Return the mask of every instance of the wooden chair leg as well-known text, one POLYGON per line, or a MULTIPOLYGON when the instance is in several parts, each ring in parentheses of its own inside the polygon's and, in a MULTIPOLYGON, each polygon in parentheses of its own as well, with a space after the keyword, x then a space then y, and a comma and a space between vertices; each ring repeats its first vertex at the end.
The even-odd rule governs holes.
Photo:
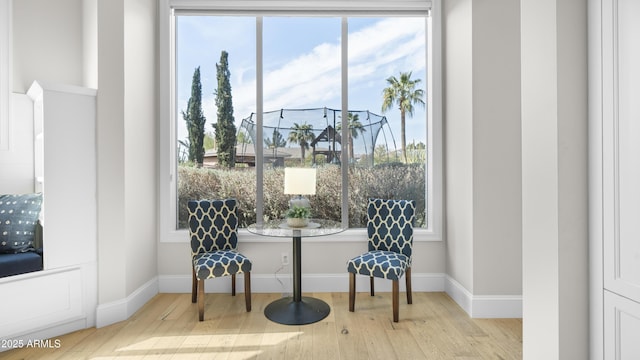
POLYGON ((357 274, 349 272, 349 311, 354 313, 355 295, 355 287, 356 282, 355 275, 357 274))
POLYGON ((411 269, 409 266, 406 271, 405 275, 406 287, 407 304, 412 304, 412 296, 411 277, 411 269))
POLYGON ((370 296, 374 296, 375 292, 374 291, 374 278, 372 275, 370 278, 370 296))
POLYGON ((244 275, 244 289, 245 295, 246 311, 249 312, 251 311, 251 279, 250 272, 245 272, 244 275))
POLYGON ((195 268, 194 269, 192 265, 192 303, 195 303, 197 299, 198 282, 196 277, 195 268))
POLYGON ((232 274, 231 276, 232 284, 232 296, 235 296, 236 294, 236 274, 232 274))
POLYGON ((202 279, 198 281, 198 294, 197 298, 198 306, 199 317, 199 321, 203 321, 204 319, 204 307, 205 303, 204 294, 205 294, 204 287, 204 280, 202 279))
POLYGON ((393 316, 393 320, 394 322, 398 322, 399 316, 399 280, 392 280, 392 298, 393 316))

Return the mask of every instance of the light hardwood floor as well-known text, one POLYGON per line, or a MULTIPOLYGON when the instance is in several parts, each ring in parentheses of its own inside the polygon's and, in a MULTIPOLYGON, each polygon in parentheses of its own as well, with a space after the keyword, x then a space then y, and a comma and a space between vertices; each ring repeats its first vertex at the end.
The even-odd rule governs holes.
POLYGON ((263 314, 266 304, 282 296, 278 294, 252 294, 252 313, 245 312, 243 296, 232 297, 228 294, 206 294, 205 321, 198 322, 197 305, 191 303, 190 294, 159 294, 126 321, 98 329, 93 328, 79 331, 52 339, 51 345, 60 344, 58 349, 17 349, 0 353, 0 359, 89 359, 102 360, 115 358, 138 359, 314 359, 322 360, 343 359, 457 359, 522 359, 522 319, 472 319, 445 293, 413 293, 413 305, 407 305, 403 293, 400 298, 400 321, 393 324, 390 293, 380 293, 373 297, 366 293, 357 293, 354 313, 348 312, 348 293, 302 294, 323 299, 331 306, 331 313, 323 321, 305 326, 287 326, 268 321, 263 314))

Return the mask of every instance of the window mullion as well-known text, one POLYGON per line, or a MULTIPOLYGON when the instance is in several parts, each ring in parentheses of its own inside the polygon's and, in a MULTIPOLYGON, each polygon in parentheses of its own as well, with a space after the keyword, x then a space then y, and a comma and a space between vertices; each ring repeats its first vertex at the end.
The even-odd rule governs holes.
POLYGON ((349 188, 348 170, 349 166, 348 151, 345 151, 345 144, 348 150, 349 144, 343 140, 348 139, 348 111, 349 107, 348 98, 348 18, 342 16, 341 23, 341 113, 342 117, 341 134, 341 139, 343 139, 341 147, 341 158, 342 194, 341 203, 342 209, 341 214, 343 227, 349 227, 349 196, 348 192, 349 188))
POLYGON ((264 155, 263 146, 259 146, 263 141, 263 81, 264 77, 263 70, 263 17, 259 15, 256 19, 256 133, 255 156, 258 161, 256 161, 256 222, 261 223, 263 219, 264 207, 264 193, 263 189, 264 175, 264 155))

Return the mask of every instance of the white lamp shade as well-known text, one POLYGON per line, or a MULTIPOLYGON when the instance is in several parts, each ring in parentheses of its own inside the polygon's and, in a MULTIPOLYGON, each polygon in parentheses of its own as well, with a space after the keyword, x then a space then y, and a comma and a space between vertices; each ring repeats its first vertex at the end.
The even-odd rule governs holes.
POLYGON ((316 168, 285 168, 284 181, 284 194, 301 195, 315 195, 316 191, 316 168))

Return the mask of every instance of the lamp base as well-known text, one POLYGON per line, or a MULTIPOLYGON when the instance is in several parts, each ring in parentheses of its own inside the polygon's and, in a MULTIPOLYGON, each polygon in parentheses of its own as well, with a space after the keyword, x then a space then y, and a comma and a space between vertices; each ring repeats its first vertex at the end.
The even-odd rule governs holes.
POLYGON ((289 207, 292 208, 295 206, 299 207, 303 207, 310 208, 310 204, 309 199, 306 198, 300 195, 299 196, 292 198, 289 202, 289 207))

